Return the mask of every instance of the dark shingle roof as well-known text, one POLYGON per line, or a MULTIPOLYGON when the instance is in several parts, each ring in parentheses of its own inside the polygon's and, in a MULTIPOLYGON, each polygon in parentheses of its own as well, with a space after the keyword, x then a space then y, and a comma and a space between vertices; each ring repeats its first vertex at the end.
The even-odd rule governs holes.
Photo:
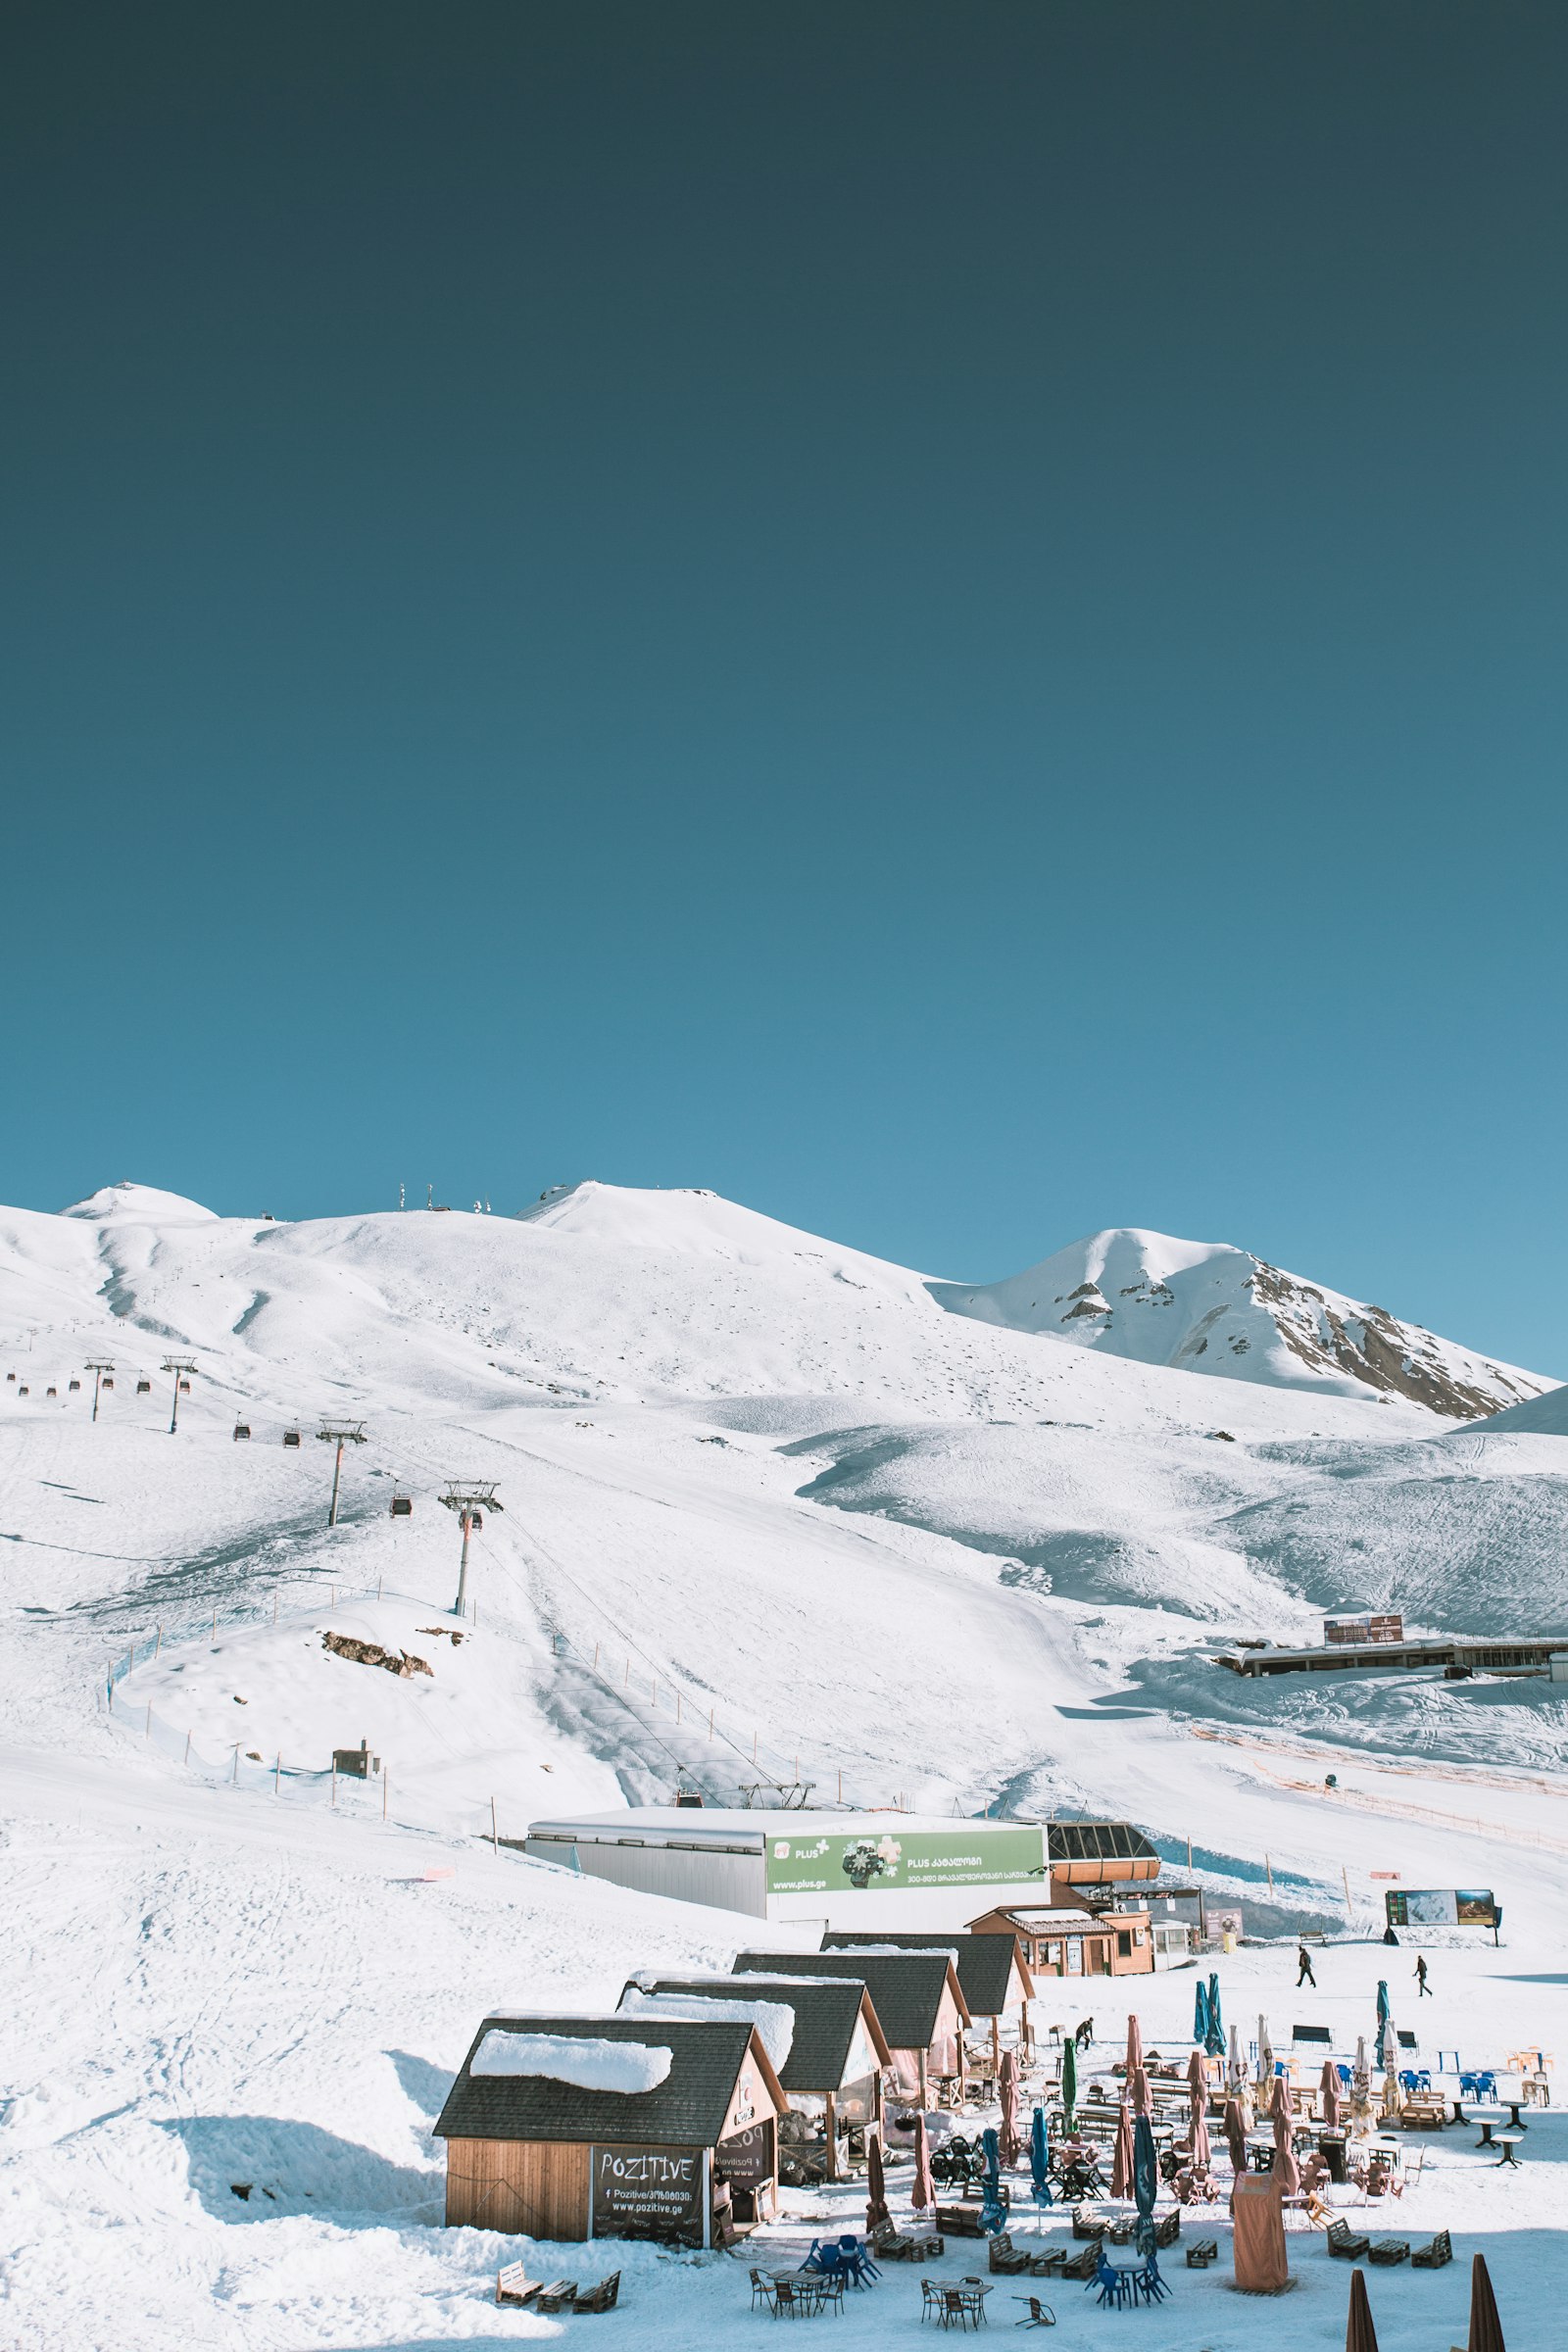
POLYGON ((745 1951, 736 1956, 737 1973, 799 1976, 844 1975, 864 1982, 890 2049, 926 2049, 936 2037, 941 2000, 951 1964, 942 1952, 860 1952, 852 1954, 828 1951, 807 1954, 745 1951))
POLYGON ((956 1952, 956 1969, 964 1999, 972 2018, 987 2018, 1000 2015, 1007 2005, 1008 1980, 1016 1949, 1014 1936, 1006 1934, 903 1934, 878 1936, 829 1933, 824 1938, 824 1950, 854 1951, 862 1943, 895 1943, 913 1949, 948 1949, 956 1952))
MULTIPOLYGON (((785 2092, 823 2092, 837 2089, 842 2082, 865 1988, 861 1980, 825 1971, 815 1972, 830 1982, 774 1981, 750 1971, 727 1980, 643 1975, 629 1982, 644 1990, 717 2000, 746 1999, 783 2003, 794 2011, 795 2029, 789 2056, 778 2075, 785 2092)), ((641 2021, 653 2036, 659 2021, 645 2017, 641 2021)))
POLYGON ((484 2019, 433 2130, 437 2136, 487 2139, 651 2142, 707 2148, 722 2135, 731 2096, 754 2032, 746 2023, 656 2021, 616 2016, 602 2018, 503 2016, 484 2019), (541 2076, 472 2076, 468 2070, 485 2033, 495 2030, 667 2046, 673 2057, 664 2082, 644 2093, 596 2091, 541 2076))

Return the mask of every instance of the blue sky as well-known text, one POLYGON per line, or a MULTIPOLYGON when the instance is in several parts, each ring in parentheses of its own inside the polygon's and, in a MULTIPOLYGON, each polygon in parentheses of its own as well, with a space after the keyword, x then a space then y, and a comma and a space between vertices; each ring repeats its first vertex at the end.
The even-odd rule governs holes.
POLYGON ((0 1033, 0 1196, 44 1208, 127 1175, 231 1209, 306 1216, 436 1197, 514 1208, 559 1180, 699 1185, 939 1274, 990 1280, 1110 1222, 1229 1240, 1518 1361, 1565 1377, 1563 648, 1568 318, 1558 297, 1568 181, 1559 119, 1568 18, 1548 7, 1007 6, 368 6, 26 11, 1 101, 9 363, 0 462, 0 731, 9 1011, 0 1033))

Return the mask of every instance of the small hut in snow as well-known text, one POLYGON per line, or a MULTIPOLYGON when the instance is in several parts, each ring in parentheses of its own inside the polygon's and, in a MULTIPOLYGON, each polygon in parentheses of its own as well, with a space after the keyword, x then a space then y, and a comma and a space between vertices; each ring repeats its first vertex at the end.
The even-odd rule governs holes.
POLYGON ((766 1976, 760 1973, 674 1977, 644 1971, 628 1983, 621 1996, 621 2011, 646 2021, 652 2034, 656 2016, 720 2013, 734 2002, 759 2009, 758 2022, 790 2106, 800 2112, 820 2115, 824 2127, 826 2178, 840 2178, 840 2137, 881 2124, 882 2070, 892 2065, 892 2054, 864 1983, 847 1976, 766 1976), (792 2027, 782 2042, 770 2031, 770 2015, 788 2016, 792 2027))
POLYGON ((1014 1933, 898 1934, 878 1937, 831 1930, 823 1938, 823 1951, 853 1952, 874 1946, 897 1945, 900 1949, 951 1951, 955 1956, 956 1974, 972 2022, 1000 2025, 1012 2017, 1022 2018, 1025 2004, 1034 1994, 1034 1984, 1019 1936, 1014 1933))
POLYGON ((757 2212, 766 2207, 777 2173, 777 2120, 786 2100, 760 2034, 749 2020, 615 2017, 494 2016, 484 2019, 433 2130, 447 2142, 446 2223, 558 2240, 608 2236, 656 2238, 696 2247, 728 2242, 733 2190, 745 2185, 757 2212))
POLYGON ((869 1993, 891 2059, 900 2091, 928 2105, 930 2079, 957 2076, 962 2069, 962 2029, 971 2022, 949 1947, 922 1951, 882 1947, 846 1952, 824 1951, 812 1954, 743 1951, 736 1957, 736 1973, 796 1977, 839 1976, 861 1982, 869 1993))

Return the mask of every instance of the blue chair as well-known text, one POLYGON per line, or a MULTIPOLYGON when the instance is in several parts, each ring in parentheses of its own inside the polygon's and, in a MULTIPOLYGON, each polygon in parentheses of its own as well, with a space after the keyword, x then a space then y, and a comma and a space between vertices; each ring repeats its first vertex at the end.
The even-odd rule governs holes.
POLYGON ((868 2247, 862 2246, 854 2234, 841 2236, 838 2243, 839 2264, 844 2274, 858 2288, 864 2287, 881 2277, 880 2269, 871 2258, 868 2247))
POLYGON ((802 2271, 827 2278, 838 2276, 846 2267, 840 2244, 823 2244, 813 2237, 808 2253, 801 2265, 802 2271))
POLYGON ((1133 2273, 1135 2295, 1150 2304, 1167 2298, 1171 2290, 1159 2274, 1156 2255, 1152 2251, 1146 2259, 1141 2272, 1133 2273))
POLYGON ((1097 2302, 1101 2307, 1121 2309, 1130 2307, 1138 2300, 1134 2270, 1109 2263, 1102 2240, 1099 2243, 1097 2268, 1085 2290, 1098 2289, 1097 2302))

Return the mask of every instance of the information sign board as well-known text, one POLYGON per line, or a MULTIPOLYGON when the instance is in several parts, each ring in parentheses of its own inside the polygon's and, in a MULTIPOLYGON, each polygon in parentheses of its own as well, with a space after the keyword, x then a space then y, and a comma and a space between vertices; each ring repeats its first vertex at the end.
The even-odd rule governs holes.
POLYGON ((1041 1826, 968 1824, 938 1832, 884 1831, 768 1838, 765 1881, 770 1895, 1027 1884, 1043 1878, 1046 1860, 1045 1834, 1041 1826))

